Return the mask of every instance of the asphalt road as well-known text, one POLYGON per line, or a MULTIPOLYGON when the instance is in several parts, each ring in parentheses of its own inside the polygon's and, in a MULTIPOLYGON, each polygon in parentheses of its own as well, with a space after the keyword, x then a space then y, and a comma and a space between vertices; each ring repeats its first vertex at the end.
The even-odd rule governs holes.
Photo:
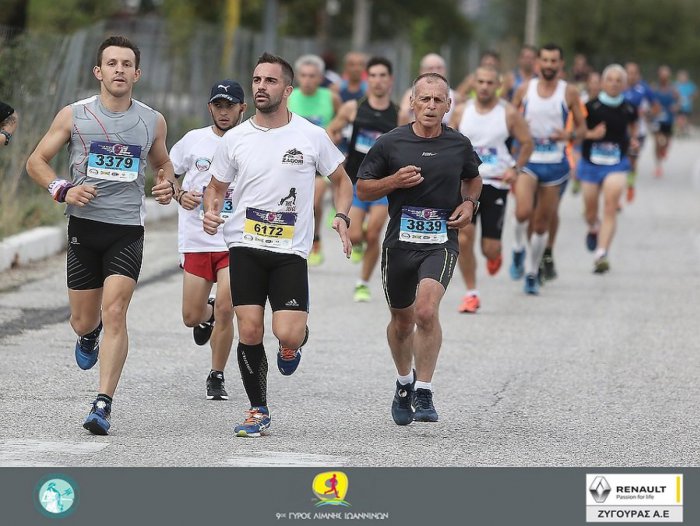
MULTIPOLYGON (((560 278, 544 286, 539 297, 529 297, 508 277, 507 264, 495 278, 487 277, 480 258, 479 281, 483 307, 476 316, 455 312, 464 287, 457 273, 446 295, 441 312, 444 342, 433 384, 440 422, 397 427, 389 417, 395 374, 385 338, 388 315, 377 272, 373 279, 374 300, 367 304, 353 304, 352 293, 358 268, 343 259, 332 230, 324 231, 326 263, 311 270, 311 337, 298 372, 283 378, 274 367, 276 343, 270 335, 265 340, 270 365, 269 402, 272 418, 271 435, 261 439, 237 439, 232 432, 248 405, 233 357, 226 370, 229 402, 205 401, 204 383, 209 367, 209 349, 197 347, 181 321, 181 277, 177 265, 175 220, 148 227, 144 268, 129 314, 130 353, 113 407, 111 435, 94 437, 81 427, 97 388, 97 370, 79 371, 72 356, 75 337, 67 322, 64 255, 0 276, 0 466, 700 466, 699 398, 700 347, 695 339, 700 318, 700 151, 697 138, 675 141, 664 178, 653 179, 650 144, 644 151, 636 201, 623 209, 610 258, 612 271, 604 276, 592 275, 592 255, 585 250, 581 198, 568 192, 562 204, 562 224, 555 255, 560 278)), ((504 239, 508 252, 512 239, 512 202, 504 239)))

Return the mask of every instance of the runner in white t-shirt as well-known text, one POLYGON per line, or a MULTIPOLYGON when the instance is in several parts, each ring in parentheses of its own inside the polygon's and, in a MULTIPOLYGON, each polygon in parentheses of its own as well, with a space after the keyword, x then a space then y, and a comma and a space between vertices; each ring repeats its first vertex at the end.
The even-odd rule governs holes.
POLYGON ((277 365, 282 375, 292 375, 301 360, 301 348, 308 338, 308 277, 307 260, 314 236, 314 185, 316 173, 329 178, 334 188, 336 215, 332 225, 340 236, 344 253, 349 259, 351 247, 347 232, 351 220, 347 217, 352 201, 352 185, 343 167, 344 157, 321 128, 288 111, 287 100, 292 91, 293 69, 283 58, 265 53, 258 60, 253 76, 252 89, 256 111, 255 116, 225 135, 214 156, 210 170, 212 177, 204 197, 205 211, 203 226, 207 233, 216 235, 221 224, 229 250, 231 290, 239 329, 238 360, 244 386, 251 405, 245 421, 233 429, 237 436, 258 437, 270 426, 270 414, 267 405, 267 362, 263 341, 265 304, 269 300, 272 310, 272 331, 279 341, 277 365), (219 215, 226 192, 232 181, 235 185, 231 198, 233 213, 227 222, 219 215))
MULTIPOLYGON (((224 384, 224 371, 233 341, 233 312, 229 281, 229 253, 221 231, 212 237, 202 230, 203 207, 202 202, 203 193, 211 178, 209 170, 213 156, 225 133, 240 123, 246 108, 243 89, 236 81, 223 80, 212 85, 208 107, 214 125, 190 131, 172 147, 170 154, 177 177, 184 175, 176 199, 180 206, 178 213, 178 251, 182 254, 183 280, 183 292, 182 313, 185 325, 193 328, 194 343, 204 346, 211 337, 212 361, 211 370, 206 380, 207 400, 228 400, 224 384), (213 283, 217 283, 216 298, 209 298, 213 283)), ((222 218, 226 219, 232 210, 231 198, 232 184, 223 201, 222 218)))

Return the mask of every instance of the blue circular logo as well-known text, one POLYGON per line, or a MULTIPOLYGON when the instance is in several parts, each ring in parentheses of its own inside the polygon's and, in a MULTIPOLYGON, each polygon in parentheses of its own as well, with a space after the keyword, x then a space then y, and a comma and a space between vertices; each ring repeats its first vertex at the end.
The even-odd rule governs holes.
POLYGON ((63 517, 68 515, 74 511, 78 500, 77 487, 74 481, 62 475, 52 475, 43 479, 37 487, 36 496, 40 511, 45 515, 49 517, 63 517))

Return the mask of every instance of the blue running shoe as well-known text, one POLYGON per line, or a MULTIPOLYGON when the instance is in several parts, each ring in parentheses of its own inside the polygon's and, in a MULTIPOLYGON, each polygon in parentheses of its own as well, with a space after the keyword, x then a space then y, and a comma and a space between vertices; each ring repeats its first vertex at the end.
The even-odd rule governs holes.
POLYGON ((254 438, 262 436, 264 431, 265 431, 270 427, 271 421, 268 408, 265 406, 260 406, 258 407, 252 407, 246 411, 247 416, 243 423, 235 427, 234 431, 237 437, 250 437, 254 438))
POLYGON ((592 252, 596 250, 598 238, 598 233, 596 232, 588 232, 586 236, 586 246, 588 250, 592 252))
POLYGON ((293 349, 282 347, 280 344, 277 355, 277 362, 278 368, 282 375, 288 376, 293 374, 297 369, 301 359, 302 352, 302 348, 308 340, 309 334, 308 325, 305 329, 305 337, 298 349, 293 349))
POLYGON ((529 274, 525 277, 524 290, 525 293, 531 295, 539 295, 539 283, 537 275, 529 274))
POLYGON ((438 414, 434 407, 432 399, 432 390, 419 388, 415 390, 414 397, 414 404, 415 408, 414 421, 423 422, 438 422, 438 414))
POLYGON ((89 334, 79 337, 76 343, 75 350, 75 356, 77 364, 81 369, 86 370, 90 369, 94 366, 98 359, 99 347, 99 336, 102 329, 102 323, 101 321, 97 328, 89 334))
POLYGON ((84 423, 83 427, 95 435, 107 435, 110 427, 111 404, 101 399, 97 399, 92 403, 92 408, 84 423))
POLYGON ((414 380, 412 383, 403 385, 396 380, 396 388, 394 397, 392 402, 391 409, 392 418, 397 425, 408 425, 414 420, 414 410, 412 406, 414 392, 415 378, 415 370, 413 370, 414 380))
POLYGON ((522 278, 524 274, 524 267, 525 249, 519 251, 513 250, 512 255, 512 262, 509 270, 511 278, 514 280, 518 280, 522 278))

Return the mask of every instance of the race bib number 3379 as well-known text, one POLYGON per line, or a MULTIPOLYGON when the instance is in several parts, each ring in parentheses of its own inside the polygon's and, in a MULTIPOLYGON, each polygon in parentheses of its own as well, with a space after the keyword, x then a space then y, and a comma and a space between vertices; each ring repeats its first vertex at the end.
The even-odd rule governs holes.
POLYGON ((139 171, 141 150, 140 146, 124 144, 93 141, 90 146, 90 150, 88 161, 87 174, 91 177, 110 181, 125 182, 131 182, 137 179, 139 171))

